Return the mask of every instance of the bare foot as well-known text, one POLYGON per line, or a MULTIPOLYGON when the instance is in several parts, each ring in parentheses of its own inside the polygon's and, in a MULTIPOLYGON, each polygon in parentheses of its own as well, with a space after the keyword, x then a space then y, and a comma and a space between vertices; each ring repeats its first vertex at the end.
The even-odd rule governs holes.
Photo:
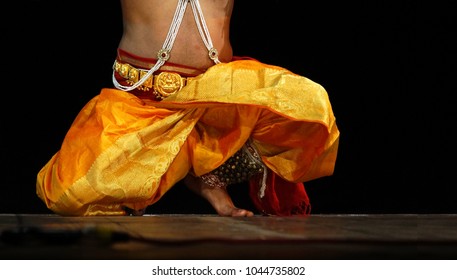
POLYGON ((253 212, 235 207, 231 198, 227 192, 226 188, 214 187, 210 186, 206 184, 199 178, 188 174, 184 180, 185 183, 191 190, 200 195, 207 200, 213 207, 220 216, 243 217, 249 217, 254 216, 253 212))

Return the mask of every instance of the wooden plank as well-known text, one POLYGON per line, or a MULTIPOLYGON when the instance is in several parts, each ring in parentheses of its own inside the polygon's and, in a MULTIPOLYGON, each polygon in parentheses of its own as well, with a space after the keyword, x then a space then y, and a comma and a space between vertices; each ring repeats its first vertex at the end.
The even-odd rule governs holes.
POLYGON ((140 217, 127 216, 79 217, 63 217, 55 215, 0 215, 0 227, 2 231, 1 258, 58 258, 157 259, 239 259, 306 259, 399 258, 455 258, 457 250, 457 215, 393 215, 312 215, 308 217, 273 217, 269 216, 241 217, 234 218, 211 215, 148 215, 140 217))

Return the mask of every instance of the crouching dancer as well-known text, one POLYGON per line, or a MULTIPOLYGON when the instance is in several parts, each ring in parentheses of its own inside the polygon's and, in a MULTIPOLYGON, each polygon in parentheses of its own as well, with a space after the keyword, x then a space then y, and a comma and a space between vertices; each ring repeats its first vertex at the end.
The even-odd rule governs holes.
POLYGON ((37 193, 50 210, 61 215, 141 215, 149 205, 154 204, 171 188, 181 180, 191 189, 205 198, 220 216, 252 216, 256 212, 269 215, 307 215, 310 210, 310 202, 302 182, 333 174, 338 148, 339 132, 327 93, 321 85, 281 67, 266 64, 254 59, 234 56, 229 39, 229 27, 234 0, 121 0, 123 24, 123 33, 113 65, 113 88, 104 88, 83 107, 69 129, 60 148, 37 175, 37 193), (227 192, 227 186, 245 181, 256 209, 238 209, 227 192))

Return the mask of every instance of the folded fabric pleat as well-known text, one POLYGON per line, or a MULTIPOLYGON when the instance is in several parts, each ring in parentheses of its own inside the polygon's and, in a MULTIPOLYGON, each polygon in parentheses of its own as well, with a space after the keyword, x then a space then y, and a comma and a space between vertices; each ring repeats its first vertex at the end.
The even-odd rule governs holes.
MULTIPOLYGON (((339 132, 326 90, 320 85, 305 77, 293 73, 283 68, 269 65, 253 60, 239 60, 216 65, 196 77, 177 93, 160 101, 141 99, 131 93, 106 87, 82 108, 65 137, 61 148, 39 172, 37 178, 37 194, 52 211, 64 215, 125 215, 124 207, 142 209, 156 202, 173 186, 190 172, 198 177, 217 168, 240 149, 248 139, 252 140, 269 172, 267 188, 271 191, 263 203, 255 202, 259 209, 272 214, 296 213, 308 213, 309 201, 302 182, 333 174, 338 148, 339 132), (274 190, 295 188, 294 191, 279 192, 274 190), (272 203, 273 200, 291 202, 289 207, 284 202, 272 203)), ((251 188, 259 188, 259 184, 251 182, 251 188)))

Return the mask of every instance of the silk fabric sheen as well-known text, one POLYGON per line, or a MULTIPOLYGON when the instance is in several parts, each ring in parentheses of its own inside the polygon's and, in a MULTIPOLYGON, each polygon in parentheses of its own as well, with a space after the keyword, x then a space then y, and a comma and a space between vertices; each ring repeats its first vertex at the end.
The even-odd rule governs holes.
POLYGON ((217 64, 198 76, 176 94, 161 101, 141 99, 131 93, 111 88, 105 88, 82 108, 65 137, 61 148, 37 174, 37 194, 53 212, 63 215, 125 215, 124 206, 134 209, 141 209, 156 202, 174 185, 190 172, 197 176, 210 172, 223 163, 251 138, 269 172, 266 197, 259 197, 261 176, 256 176, 251 182, 251 194, 257 207, 264 213, 282 215, 293 214, 298 204, 309 204, 302 182, 333 174, 338 149, 339 133, 327 92, 321 85, 283 68, 265 64, 255 60, 238 60, 227 63, 217 64), (279 190, 286 194, 270 196, 279 190))

